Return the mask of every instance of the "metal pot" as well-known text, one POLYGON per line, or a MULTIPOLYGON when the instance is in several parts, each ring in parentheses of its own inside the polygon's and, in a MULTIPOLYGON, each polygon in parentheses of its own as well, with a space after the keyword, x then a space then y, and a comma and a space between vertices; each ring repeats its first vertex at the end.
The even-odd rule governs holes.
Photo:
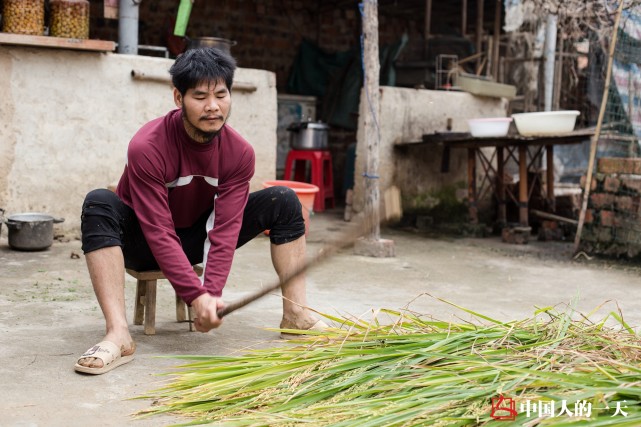
POLYGON ((296 122, 291 124, 287 129, 290 133, 290 145, 292 149, 299 150, 328 150, 328 134, 329 126, 321 122, 313 122, 296 122))
POLYGON ((5 221, 8 229, 8 242, 10 247, 17 250, 34 251, 46 249, 52 245, 53 241, 53 223, 59 223, 64 221, 64 218, 55 218, 49 215, 40 213, 23 213, 9 216, 5 221))
POLYGON ((230 55, 230 50, 232 46, 234 46, 238 42, 222 38, 212 37, 199 37, 195 38, 188 38, 188 45, 187 49, 199 48, 200 47, 212 47, 217 48, 221 50, 230 55))

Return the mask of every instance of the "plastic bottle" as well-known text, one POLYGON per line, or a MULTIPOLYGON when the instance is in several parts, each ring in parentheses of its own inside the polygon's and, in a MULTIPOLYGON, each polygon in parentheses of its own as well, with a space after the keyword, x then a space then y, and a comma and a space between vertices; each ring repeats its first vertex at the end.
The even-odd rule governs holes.
POLYGON ((90 5, 88 0, 50 0, 50 7, 51 11, 50 18, 50 35, 56 37, 84 39, 89 39, 89 27, 90 5))
POLYGON ((4 0, 3 13, 3 21, 2 32, 31 35, 43 35, 44 31, 44 0, 4 0))

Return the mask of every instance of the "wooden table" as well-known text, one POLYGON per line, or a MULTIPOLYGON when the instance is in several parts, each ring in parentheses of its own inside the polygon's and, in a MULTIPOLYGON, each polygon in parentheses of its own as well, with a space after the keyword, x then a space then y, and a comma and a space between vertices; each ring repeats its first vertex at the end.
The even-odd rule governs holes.
POLYGON ((499 137, 478 138, 466 133, 437 133, 423 135, 422 141, 411 143, 403 143, 399 145, 426 144, 433 144, 440 143, 444 145, 444 152, 452 148, 466 148, 468 153, 468 168, 467 166, 469 211, 471 222, 478 223, 477 202, 480 198, 477 189, 477 159, 483 170, 481 181, 481 186, 487 182, 489 188, 493 188, 498 202, 498 221, 503 224, 507 224, 506 205, 507 192, 504 177, 506 163, 512 158, 517 164, 519 171, 519 179, 518 198, 511 194, 519 206, 519 223, 523 226, 529 226, 528 202, 532 193, 533 183, 528 184, 528 172, 541 162, 544 154, 546 158, 546 181, 547 185, 546 198, 548 205, 554 210, 555 201, 554 190, 554 146, 558 145, 579 144, 594 135, 594 130, 589 130, 581 130, 559 135, 530 137, 515 135, 499 137), (480 148, 490 147, 495 149, 491 156, 487 156, 480 148), (496 158, 496 169, 494 165, 494 158, 496 158), (496 179, 492 180, 492 173, 496 179))

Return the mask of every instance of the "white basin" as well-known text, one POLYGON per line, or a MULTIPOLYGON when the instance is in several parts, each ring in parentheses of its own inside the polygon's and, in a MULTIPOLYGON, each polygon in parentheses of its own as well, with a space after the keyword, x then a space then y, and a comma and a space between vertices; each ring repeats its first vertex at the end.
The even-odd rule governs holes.
POLYGON ((544 136, 564 134, 574 130, 576 119, 581 112, 574 110, 562 110, 560 111, 518 113, 512 115, 518 132, 523 136, 544 136))
POLYGON ((499 137, 506 136, 508 132, 510 123, 512 122, 512 118, 506 117, 501 117, 499 118, 481 118, 469 119, 467 122, 472 136, 477 137, 499 137))

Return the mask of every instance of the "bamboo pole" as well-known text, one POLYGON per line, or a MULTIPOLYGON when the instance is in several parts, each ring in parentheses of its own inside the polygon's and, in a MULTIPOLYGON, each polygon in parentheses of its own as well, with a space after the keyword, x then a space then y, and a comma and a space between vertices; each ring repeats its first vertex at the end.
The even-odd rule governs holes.
POLYGON ((579 246, 590 194, 590 189, 597 148, 597 144, 599 139, 609 92, 613 61, 617 40, 618 31, 620 19, 622 13, 624 0, 620 0, 620 2, 615 20, 611 41, 603 95, 596 128, 594 136, 592 137, 588 168, 586 177, 582 203, 582 207, 580 213, 574 245, 574 253, 578 252, 579 246))
POLYGON ((379 227, 379 224, 374 224, 364 220, 364 222, 342 234, 341 236, 325 244, 317 254, 313 258, 309 259, 286 277, 279 279, 264 287, 227 304, 222 308, 217 311, 217 317, 222 318, 239 309, 240 309, 285 286, 293 280, 313 268, 327 261, 337 254, 341 250, 355 244, 355 242, 365 234, 369 233, 372 227, 379 227))

